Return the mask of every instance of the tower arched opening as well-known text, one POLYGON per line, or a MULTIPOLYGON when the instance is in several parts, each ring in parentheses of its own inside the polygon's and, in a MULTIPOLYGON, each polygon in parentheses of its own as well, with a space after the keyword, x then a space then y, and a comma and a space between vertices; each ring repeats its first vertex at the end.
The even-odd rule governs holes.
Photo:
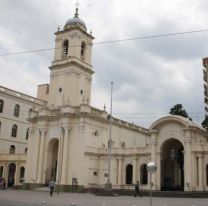
POLYGON ((183 145, 179 140, 172 138, 167 140, 162 144, 161 149, 161 190, 170 191, 183 191, 184 189, 184 149, 183 145))
POLYGON ((12 187, 14 185, 15 181, 15 177, 16 167, 15 163, 10 163, 8 166, 8 176, 7 185, 8 187, 12 187))
POLYGON ((133 168, 132 164, 128 164, 126 167, 126 184, 132 184, 133 172, 133 168))
POLYGON ((52 180, 56 181, 57 177, 57 171, 58 155, 58 150, 59 140, 57 139, 53 139, 49 142, 48 146, 47 157, 46 174, 45 179, 45 183, 48 184, 50 180, 52 180))

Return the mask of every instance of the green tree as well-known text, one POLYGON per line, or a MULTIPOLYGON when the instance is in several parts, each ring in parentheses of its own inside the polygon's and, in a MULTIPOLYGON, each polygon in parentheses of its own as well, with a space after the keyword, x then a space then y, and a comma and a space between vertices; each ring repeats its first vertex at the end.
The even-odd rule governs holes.
POLYGON ((171 108, 169 113, 173 115, 177 115, 187 118, 192 121, 192 120, 191 116, 190 118, 188 114, 183 107, 182 104, 177 104, 171 108))
POLYGON ((207 130, 208 132, 208 115, 205 115, 205 118, 201 124, 203 128, 207 130))

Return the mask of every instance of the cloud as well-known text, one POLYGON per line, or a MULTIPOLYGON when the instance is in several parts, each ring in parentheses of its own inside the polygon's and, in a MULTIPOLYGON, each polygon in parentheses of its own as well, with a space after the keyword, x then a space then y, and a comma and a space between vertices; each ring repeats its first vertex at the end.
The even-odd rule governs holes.
MULTIPOLYGON (((105 103, 109 112, 110 98, 110 82, 114 81, 113 106, 113 112, 115 116, 148 127, 153 121, 169 112, 170 107, 180 102, 198 124, 204 117, 203 92, 202 70, 201 59, 208 55, 207 32, 185 35, 156 38, 95 45, 93 47, 93 67, 95 71, 92 84, 92 105, 102 109, 105 103)), ((208 16, 206 9, 208 5, 204 0, 193 0, 189 1, 183 0, 168 1, 140 0, 123 1, 113 0, 100 1, 94 0, 80 1, 80 18, 85 21, 89 31, 92 30, 96 42, 178 32, 206 29, 208 16)), ((1 9, 0 18, 0 54, 4 53, 45 48, 51 48, 55 47, 54 34, 58 27, 63 28, 66 21, 74 16, 75 1, 61 0, 28 1, 24 0, 14 1, 1 0, 0 5, 1 9)), ((0 65, 1 71, 0 84, 4 86, 24 92, 31 95, 36 95, 36 84, 49 83, 49 72, 48 67, 53 59, 53 50, 45 52, 24 54, 20 55, 0 57, 0 65)))

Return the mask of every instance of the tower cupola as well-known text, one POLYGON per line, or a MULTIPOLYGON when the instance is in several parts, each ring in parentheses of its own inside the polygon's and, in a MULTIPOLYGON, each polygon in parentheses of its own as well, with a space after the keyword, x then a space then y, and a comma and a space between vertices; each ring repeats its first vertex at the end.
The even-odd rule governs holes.
POLYGON ((66 25, 65 23, 64 29, 68 29, 73 27, 78 26, 85 30, 86 32, 87 30, 87 28, 85 22, 81 19, 79 17, 78 8, 76 8, 76 11, 74 17, 69 19, 68 21, 67 19, 66 25))

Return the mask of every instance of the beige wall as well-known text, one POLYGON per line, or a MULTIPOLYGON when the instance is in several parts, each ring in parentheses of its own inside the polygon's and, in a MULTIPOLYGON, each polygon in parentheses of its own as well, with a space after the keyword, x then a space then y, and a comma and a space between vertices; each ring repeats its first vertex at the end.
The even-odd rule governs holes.
MULTIPOLYGON (((29 109, 37 109, 41 108, 41 104, 43 107, 45 103, 42 101, 32 97, 10 89, 4 87, 0 87, 0 99, 4 101, 3 111, 0 115, 1 128, 0 129, 0 167, 4 166, 3 167, 3 177, 8 181, 9 164, 14 163, 16 167, 16 171, 14 176, 15 180, 14 184, 16 185, 21 184, 20 179, 20 167, 26 167, 26 151, 28 147, 28 140, 26 137, 27 132, 30 126, 27 120, 29 116, 29 109), (20 107, 19 115, 18 117, 14 116, 14 108, 17 103, 20 107), (12 128, 14 124, 17 125, 17 133, 16 137, 12 137, 11 132, 12 134, 12 128), (16 148, 14 154, 10 154, 10 148, 12 145, 16 148)), ((30 138, 30 135, 27 137, 30 138)))

